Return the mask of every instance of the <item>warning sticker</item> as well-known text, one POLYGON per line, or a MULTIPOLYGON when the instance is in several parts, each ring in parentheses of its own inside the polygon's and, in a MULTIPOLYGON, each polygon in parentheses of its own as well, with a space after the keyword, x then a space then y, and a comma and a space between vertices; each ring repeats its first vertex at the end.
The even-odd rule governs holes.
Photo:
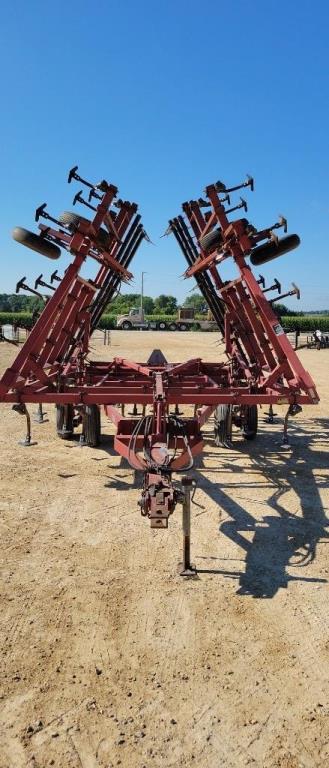
POLYGON ((284 334, 284 331, 281 325, 279 324, 278 324, 274 326, 273 329, 276 335, 280 335, 284 334))

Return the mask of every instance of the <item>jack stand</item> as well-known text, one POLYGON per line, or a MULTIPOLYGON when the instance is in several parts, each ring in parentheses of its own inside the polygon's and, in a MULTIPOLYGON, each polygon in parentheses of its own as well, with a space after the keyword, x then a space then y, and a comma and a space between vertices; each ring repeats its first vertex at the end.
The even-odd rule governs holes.
POLYGON ((192 479, 186 476, 182 478, 182 519, 183 541, 183 562, 179 564, 179 575, 184 577, 193 578, 197 577, 197 572, 195 567, 191 564, 190 555, 190 541, 191 519, 191 490, 193 483, 192 479))
POLYGON ((45 422, 44 417, 45 413, 43 411, 42 407, 42 403, 39 403, 38 407, 38 411, 34 414, 34 422, 39 423, 41 424, 45 422))

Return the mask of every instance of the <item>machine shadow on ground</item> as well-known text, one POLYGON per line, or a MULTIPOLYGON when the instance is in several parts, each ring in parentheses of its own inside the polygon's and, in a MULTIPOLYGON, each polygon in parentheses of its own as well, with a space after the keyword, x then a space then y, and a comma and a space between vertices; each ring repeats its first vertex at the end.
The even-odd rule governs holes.
MULTIPOLYGON (((217 561, 223 558, 196 556, 197 574, 218 574, 238 581, 237 594, 260 598, 273 598, 280 588, 287 588, 289 582, 295 580, 313 583, 326 583, 326 579, 304 576, 299 571, 295 576, 287 572, 287 568, 305 568, 315 560, 318 542, 329 539, 329 519, 326 515, 320 498, 320 488, 329 486, 329 476, 327 464, 327 453, 321 449, 329 444, 329 419, 313 419, 314 432, 304 429, 301 421, 293 423, 289 427, 290 445, 286 451, 280 444, 280 432, 271 433, 261 426, 256 440, 247 444, 239 439, 233 442, 234 453, 223 450, 213 450, 214 442, 209 433, 205 433, 206 453, 196 458, 192 474, 199 488, 220 508, 223 519, 218 530, 243 550, 245 557, 233 558, 244 564, 244 572, 197 566, 202 561, 217 561), (269 494, 263 501, 243 496, 244 505, 237 501, 236 490, 245 490, 261 489, 269 494), (286 510, 284 504, 285 494, 292 491, 296 494, 298 510, 296 515, 286 510), (264 506, 264 517, 253 515, 245 507, 252 507, 253 503, 264 506), (218 467, 205 467, 204 459, 218 459, 218 467), (251 463, 246 468, 240 461, 247 453, 251 463), (218 483, 207 478, 207 473, 218 475, 218 483), (254 481, 249 479, 255 472, 258 479, 254 481)), ((103 435, 99 455, 91 457, 95 461, 108 461, 108 457, 116 458, 115 464, 106 464, 114 472, 107 476, 105 487, 123 491, 142 488, 143 473, 131 469, 122 457, 119 461, 113 446, 113 435, 103 435)), ((193 503, 199 510, 196 515, 206 513, 206 507, 200 503, 197 496, 193 503)))
MULTIPOLYGON (((320 497, 320 488, 329 486, 329 478, 326 453, 315 448, 325 444, 329 447, 329 424, 327 419, 315 419, 313 423, 316 431, 311 434, 298 423, 290 425, 291 446, 288 450, 279 447, 279 434, 270 435, 266 431, 260 433, 256 441, 248 445, 248 454, 251 460, 251 467, 235 466, 236 457, 230 457, 229 464, 222 460, 217 472, 223 476, 223 481, 215 484, 206 478, 207 469, 195 470, 194 474, 200 488, 220 507, 225 518, 218 530, 230 539, 246 553, 244 572, 198 568, 198 573, 215 573, 239 580, 237 593, 241 595, 251 595, 256 598, 272 598, 280 588, 287 588, 289 581, 298 580, 309 582, 326 582, 326 579, 308 577, 300 574, 291 575, 285 570, 289 567, 304 568, 315 560, 318 542, 329 539, 329 519, 326 515, 320 497), (259 482, 244 482, 243 476, 254 472, 261 473, 266 483, 261 485, 262 489, 269 488, 268 498, 264 501, 255 500, 256 505, 263 504, 266 509, 263 518, 255 517, 230 495, 227 489, 245 489, 260 488, 259 482), (298 515, 288 512, 284 506, 284 495, 291 491, 295 492, 298 502, 298 515), (239 477, 227 482, 227 472, 239 477), (272 510, 276 514, 265 514, 272 510), (250 531, 254 534, 250 540, 250 531)), ((247 451, 244 444, 237 442, 234 448, 237 459, 247 451)), ((254 500, 244 497, 244 501, 250 506, 254 500)), ((219 457, 218 453, 212 455, 211 451, 206 455, 219 457)))

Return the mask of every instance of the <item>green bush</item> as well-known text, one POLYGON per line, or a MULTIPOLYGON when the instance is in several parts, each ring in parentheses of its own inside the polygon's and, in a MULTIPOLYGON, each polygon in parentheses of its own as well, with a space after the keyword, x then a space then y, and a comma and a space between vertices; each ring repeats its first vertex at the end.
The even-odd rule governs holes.
POLYGON ((104 314, 99 321, 98 325, 97 327, 102 330, 109 329, 115 329, 116 327, 116 322, 117 316, 115 315, 108 314, 104 314))
POLYGON ((291 331, 298 330, 301 332, 312 332, 318 329, 324 332, 329 332, 329 317, 324 315, 323 316, 317 315, 305 315, 303 316, 282 316, 280 322, 286 331, 291 331))
POLYGON ((25 328, 32 328, 32 313, 26 312, 0 312, 0 326, 7 325, 12 325, 14 324, 20 327, 25 328))
MULTIPOLYGON (((283 316, 280 320, 281 324, 287 332, 297 330, 303 332, 312 332, 318 329, 324 332, 329 332, 329 315, 305 315, 303 316, 283 316)), ((24 328, 32 328, 32 313, 26 312, 0 312, 0 326, 16 324, 18 326, 24 328)), ((98 326, 99 329, 116 329, 117 314, 104 314, 100 320, 98 326)), ((173 322, 177 319, 175 315, 147 315, 146 319, 151 322, 158 322, 163 321, 167 323, 173 322)))

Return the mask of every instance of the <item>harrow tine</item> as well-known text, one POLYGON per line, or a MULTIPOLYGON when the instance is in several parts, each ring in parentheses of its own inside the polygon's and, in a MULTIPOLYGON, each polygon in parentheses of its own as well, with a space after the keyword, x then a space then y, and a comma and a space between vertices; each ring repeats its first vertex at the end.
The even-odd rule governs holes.
POLYGON ((47 206, 47 203, 44 203, 36 209, 35 214, 35 221, 38 222, 40 217, 50 221, 61 227, 63 226, 60 221, 53 217, 45 210, 47 206))
MULTIPOLYGON (((223 192, 228 193, 233 192, 246 187, 249 187, 252 192, 254 191, 254 178, 247 174, 247 180, 239 185, 233 186, 229 188, 221 181, 217 181, 214 185, 216 192, 223 192)), ((207 186, 206 190, 209 188, 207 186)))
POLYGON ((40 286, 48 288, 50 290, 54 291, 56 290, 54 286, 45 282, 42 278, 43 278, 43 274, 41 273, 38 277, 35 282, 34 288, 36 289, 40 286))
MULTIPOLYGON (((272 299, 271 299, 269 303, 272 304, 284 298, 295 295, 298 300, 300 300, 301 293, 300 290, 295 283, 292 283, 293 289, 272 299)), ((280 289, 281 291, 281 287, 280 285, 280 289)))
POLYGON ((77 172, 78 168, 78 165, 77 165, 70 169, 68 176, 68 183, 71 183, 72 179, 79 181, 84 185, 91 189, 94 189, 95 185, 82 178, 77 172))
POLYGON ((96 192, 94 188, 91 188, 88 196, 88 200, 90 203, 92 199, 95 198, 99 200, 102 200, 102 196, 97 193, 96 192))
POLYGON ((248 210, 247 202, 242 198, 240 196, 241 203, 225 211, 226 214, 230 213, 236 210, 243 208, 246 213, 248 210))
POLYGON ((281 284, 275 277, 274 282, 271 286, 267 288, 263 288, 263 293, 270 292, 268 291, 277 290, 279 294, 281 290, 281 284))
POLYGON ((61 282, 61 278, 58 275, 58 270, 55 270, 52 274, 50 278, 50 282, 53 283, 56 279, 56 281, 61 282))
POLYGON ((26 277, 24 276, 16 285, 16 293, 18 294, 20 290, 24 290, 35 295, 39 298, 46 304, 46 300, 44 296, 39 292, 35 289, 31 288, 28 284, 25 283, 26 277))
POLYGON ((73 201, 73 205, 75 206, 77 202, 78 202, 83 205, 94 211, 95 211, 98 209, 92 205, 88 202, 83 199, 82 194, 82 190, 78 190, 80 191, 74 196, 73 201))

